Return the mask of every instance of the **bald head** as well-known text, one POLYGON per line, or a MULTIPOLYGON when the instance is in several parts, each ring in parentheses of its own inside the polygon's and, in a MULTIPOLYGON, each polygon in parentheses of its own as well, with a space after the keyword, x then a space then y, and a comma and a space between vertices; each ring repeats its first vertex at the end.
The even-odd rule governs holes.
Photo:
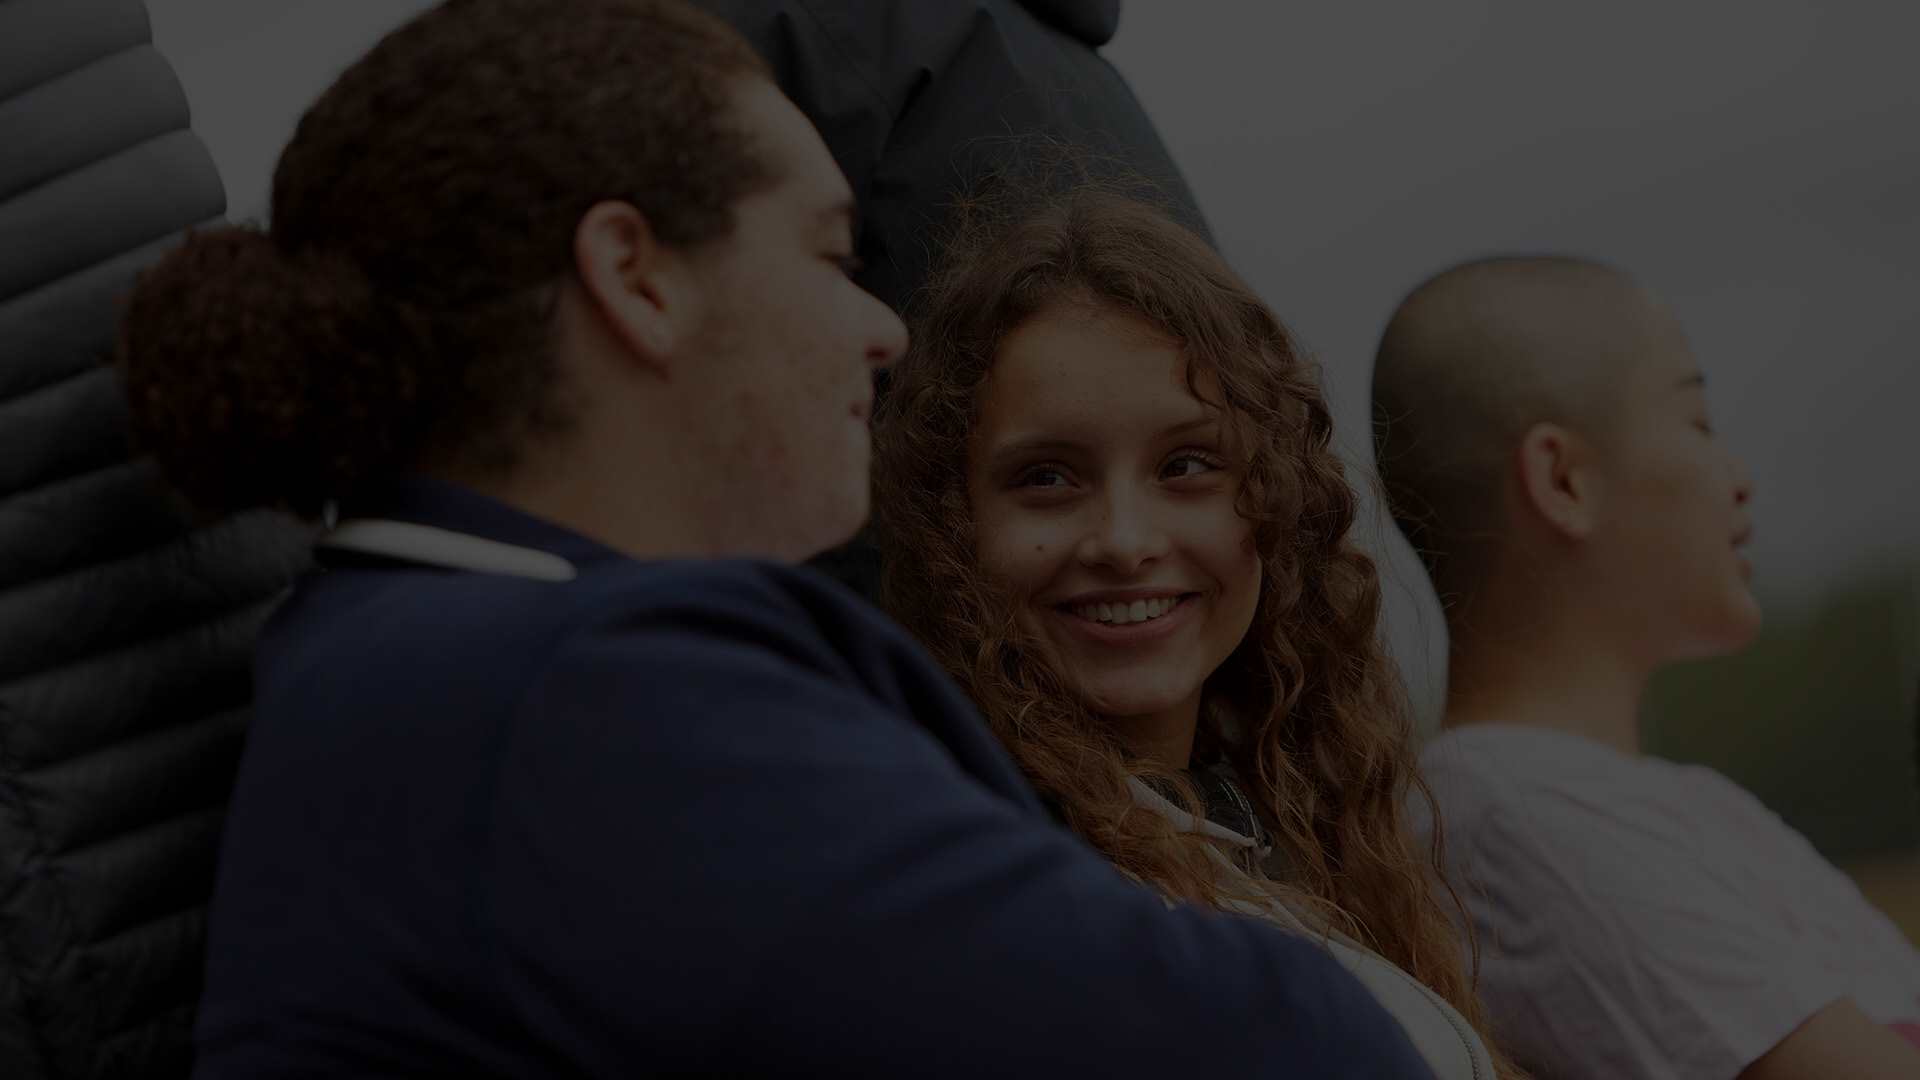
POLYGON ((1509 257, 1476 261, 1451 268, 1418 286, 1395 311, 1379 346, 1373 380, 1376 449, 1380 472, 1396 520, 1427 565, 1444 600, 1469 593, 1510 523, 1502 492, 1513 454, 1525 434, 1540 422, 1560 424, 1604 446, 1628 397, 1628 389, 1647 356, 1684 344, 1672 316, 1625 275, 1601 264, 1561 257, 1509 257))

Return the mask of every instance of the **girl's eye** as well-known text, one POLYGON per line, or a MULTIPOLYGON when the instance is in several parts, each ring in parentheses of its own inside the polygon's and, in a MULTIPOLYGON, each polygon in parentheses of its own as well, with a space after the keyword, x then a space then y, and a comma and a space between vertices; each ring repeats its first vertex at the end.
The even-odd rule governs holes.
POLYGON ((1017 475, 1014 481, 1014 486, 1023 488, 1038 487, 1044 488, 1065 486, 1068 482, 1064 472, 1057 467, 1043 465, 1030 468, 1017 475))
POLYGON ((1182 451, 1169 460, 1163 471, 1163 479, 1178 479, 1224 468, 1224 462, 1214 456, 1196 451, 1182 451))

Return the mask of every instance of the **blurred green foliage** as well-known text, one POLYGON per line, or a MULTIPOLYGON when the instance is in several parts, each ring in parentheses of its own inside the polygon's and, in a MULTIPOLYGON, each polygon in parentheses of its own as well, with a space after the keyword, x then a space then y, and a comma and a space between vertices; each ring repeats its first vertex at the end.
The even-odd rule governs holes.
POLYGON ((1642 715, 1647 750, 1662 757, 1712 766, 1758 796, 1832 859, 1916 848, 1920 843, 1920 785, 1916 785, 1917 730, 1920 716, 1920 568, 1857 571, 1809 603, 1767 606, 1767 625, 1754 645, 1737 656, 1675 667, 1656 678, 1642 715))

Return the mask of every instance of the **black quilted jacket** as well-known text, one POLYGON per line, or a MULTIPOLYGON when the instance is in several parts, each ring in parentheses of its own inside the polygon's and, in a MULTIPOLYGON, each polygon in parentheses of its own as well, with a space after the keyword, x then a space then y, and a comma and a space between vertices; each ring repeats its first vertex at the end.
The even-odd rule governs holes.
MULTIPOLYGON (((200 984, 204 915, 223 811, 247 723, 251 637, 279 593, 306 564, 306 530, 273 514, 195 523, 128 451, 117 382, 102 362, 114 333, 116 305, 136 273, 186 227, 222 216, 226 198, 168 63, 152 49, 143 0, 0 0, 0 1078, 181 1077, 189 1070, 192 1012, 200 984)), ((960 183, 953 148, 977 136, 1046 129, 1134 159, 1191 202, 1126 86, 1093 50, 1115 31, 1118 0, 712 0, 769 56, 788 91, 818 123, 864 202, 868 286, 897 305, 925 273, 928 212, 960 183)), ((860 588, 871 586, 872 556, 859 547, 828 563, 860 588)))
POLYGON ((195 528, 126 449, 117 383, 101 362, 114 333, 115 298, 174 233, 224 212, 224 193, 205 150, 189 131, 186 103, 166 62, 152 49, 140 0, 0 0, 0 1000, 0 1077, 179 1076, 187 1069, 189 1020, 198 987, 205 901, 227 787, 240 749, 249 694, 249 641, 270 600, 300 565, 305 545, 290 522, 257 516, 195 528))

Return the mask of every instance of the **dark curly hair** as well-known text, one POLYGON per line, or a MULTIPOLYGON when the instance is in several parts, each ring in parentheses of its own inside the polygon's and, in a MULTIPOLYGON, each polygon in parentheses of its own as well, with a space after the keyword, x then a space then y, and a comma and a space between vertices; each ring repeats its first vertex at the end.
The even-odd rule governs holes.
POLYGON ((1313 365, 1301 355, 1281 323, 1205 242, 1125 185, 1002 182, 959 204, 943 264, 914 305, 912 345, 876 418, 876 508, 885 604, 965 687, 1029 778, 1074 829, 1127 874, 1178 898, 1219 906, 1280 899, 1372 948, 1438 992, 1479 1027, 1483 1025, 1460 938, 1434 890, 1442 852, 1416 853, 1405 824, 1406 799, 1427 792, 1416 770, 1408 706, 1377 632, 1381 593, 1373 562, 1350 541, 1357 500, 1330 445, 1333 424, 1313 365), (1203 371, 1216 378, 1224 418, 1245 467, 1239 510, 1252 524, 1264 574, 1255 620, 1243 642, 1206 684, 1199 747, 1232 762, 1291 865, 1287 879, 1245 895, 1215 871, 1200 836, 1178 833, 1164 817, 1137 812, 1127 777, 1153 778, 1198 814, 1193 785, 1131 756, 1112 731, 1072 696, 1012 615, 1017 598, 980 568, 966 481, 969 442, 985 380, 1004 338, 1030 317, 1063 303, 1107 308, 1142 318, 1178 343, 1189 360, 1189 388, 1203 371))
POLYGON ((689 249, 730 233, 734 203, 775 179, 745 134, 728 126, 730 91, 739 77, 767 75, 762 59, 730 27, 680 0, 449 0, 389 35, 338 79, 302 118, 273 175, 270 232, 246 225, 198 231, 141 277, 124 313, 115 356, 128 394, 134 440, 193 503, 213 514, 267 504, 309 517, 381 474, 427 464, 496 474, 512 467, 529 439, 565 430, 571 417, 548 342, 556 285, 571 269, 574 232, 585 211, 604 199, 637 206, 663 243, 689 249))

